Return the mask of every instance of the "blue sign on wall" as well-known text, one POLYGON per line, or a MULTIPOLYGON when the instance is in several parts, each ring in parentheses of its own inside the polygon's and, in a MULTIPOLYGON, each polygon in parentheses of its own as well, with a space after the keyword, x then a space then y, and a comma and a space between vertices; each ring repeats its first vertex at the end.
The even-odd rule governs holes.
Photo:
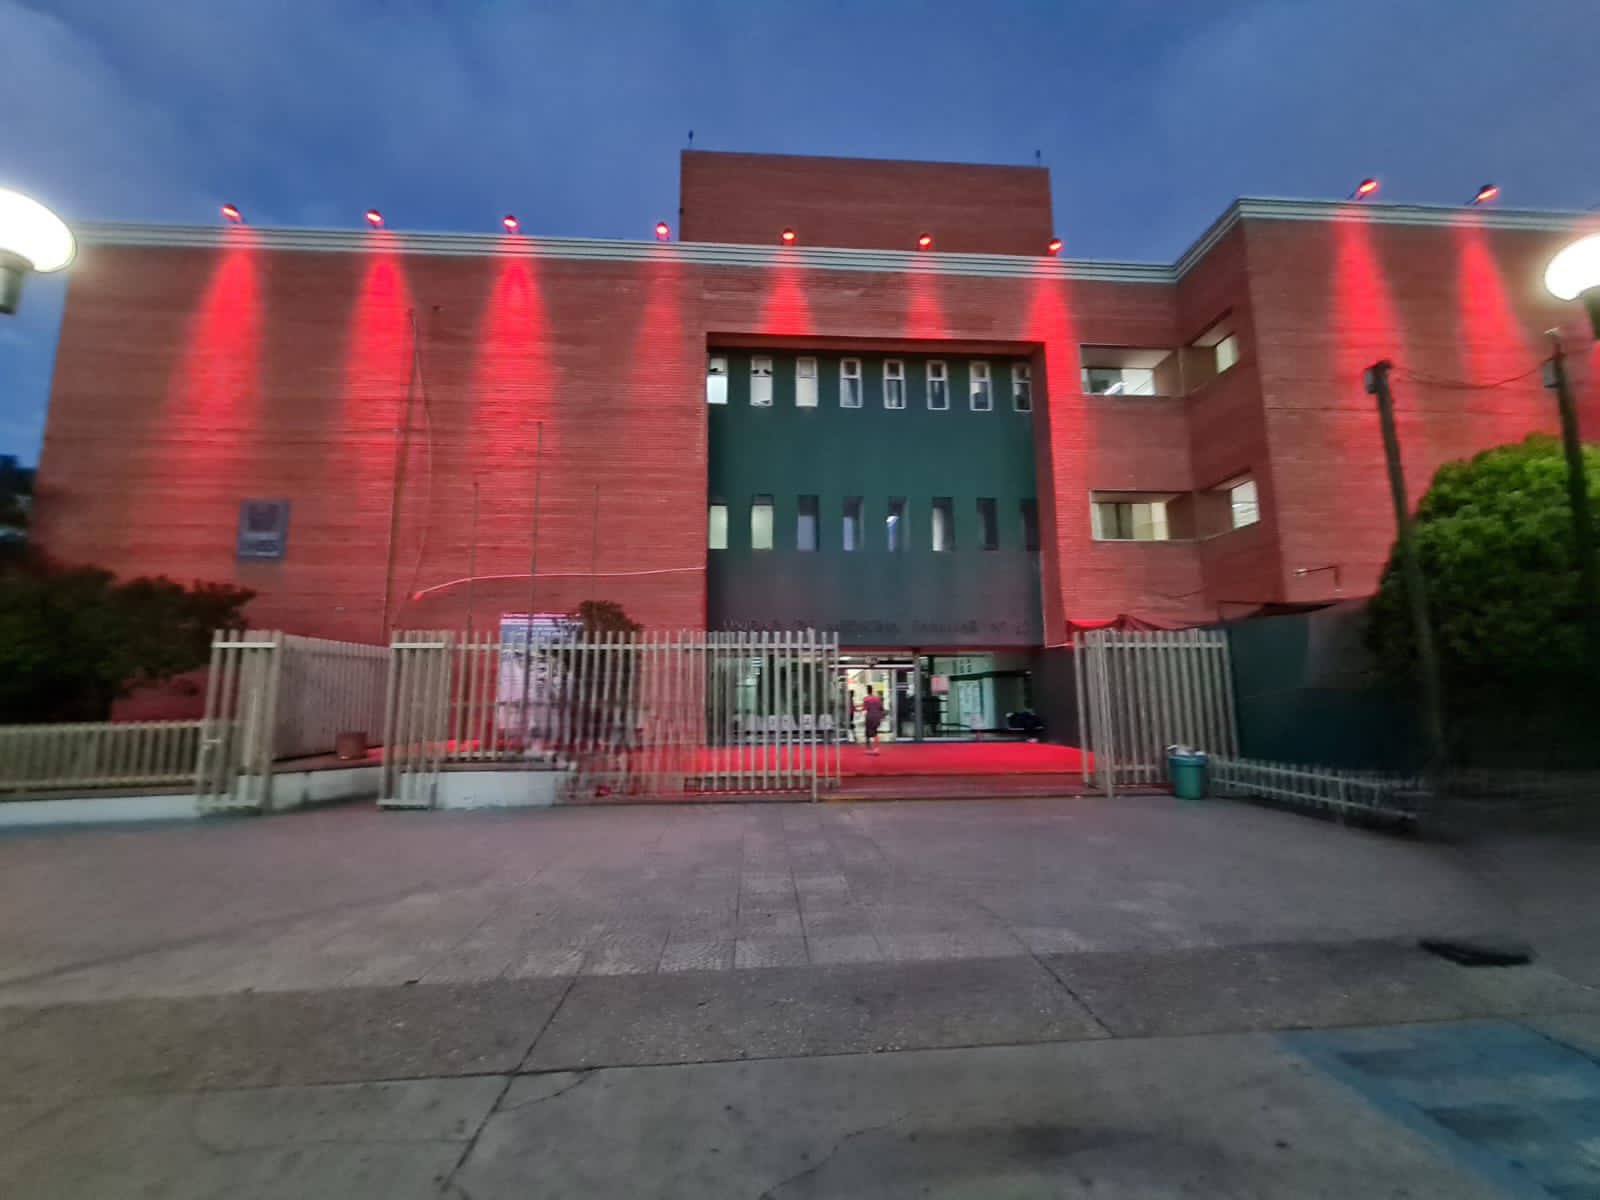
POLYGON ((280 499, 248 499, 241 502, 236 554, 240 559, 280 559, 285 557, 290 501, 280 499))

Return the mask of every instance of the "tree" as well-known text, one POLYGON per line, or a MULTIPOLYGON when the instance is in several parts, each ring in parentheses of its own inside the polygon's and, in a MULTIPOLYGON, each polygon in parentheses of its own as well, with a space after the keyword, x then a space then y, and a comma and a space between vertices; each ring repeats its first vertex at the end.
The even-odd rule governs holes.
POLYGON ((628 617, 621 605, 610 601, 588 600, 580 603, 574 615, 581 625, 584 638, 589 639, 608 634, 636 634, 642 631, 642 625, 628 617))
POLYGON ((254 593, 229 585, 198 582, 187 587, 164 577, 118 581, 112 573, 98 568, 62 566, 35 551, 0 566, 0 722, 39 722, 108 719, 113 701, 139 684, 167 678, 206 664, 214 631, 244 626, 241 611, 254 593))
MULTIPOLYGON (((1414 529, 1439 654, 1445 701, 1457 724, 1457 743, 1484 733, 1471 718, 1492 713, 1542 737, 1556 737, 1551 714, 1576 716, 1593 708, 1590 696, 1600 683, 1585 661, 1582 617, 1562 449, 1556 438, 1537 434, 1440 467, 1417 509, 1414 529)), ((1401 568, 1392 552, 1369 610, 1367 641, 1386 677, 1407 685, 1417 683, 1417 658, 1401 568)), ((1585 448, 1590 494, 1600 503, 1600 448, 1585 448)))

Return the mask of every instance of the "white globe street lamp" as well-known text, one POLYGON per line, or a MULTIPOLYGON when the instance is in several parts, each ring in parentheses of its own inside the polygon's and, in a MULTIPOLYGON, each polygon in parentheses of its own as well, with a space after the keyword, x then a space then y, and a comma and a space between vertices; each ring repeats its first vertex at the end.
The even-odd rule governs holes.
POLYGON ((72 260, 77 248, 72 233, 61 219, 39 202, 18 192, 0 188, 0 314, 13 314, 19 305, 24 278, 30 272, 48 273, 64 269, 72 260))
POLYGON ((1566 301, 1582 298, 1589 313, 1593 332, 1600 339, 1600 234, 1594 234, 1580 239, 1561 250, 1550 262, 1545 273, 1545 286, 1557 298, 1566 301))

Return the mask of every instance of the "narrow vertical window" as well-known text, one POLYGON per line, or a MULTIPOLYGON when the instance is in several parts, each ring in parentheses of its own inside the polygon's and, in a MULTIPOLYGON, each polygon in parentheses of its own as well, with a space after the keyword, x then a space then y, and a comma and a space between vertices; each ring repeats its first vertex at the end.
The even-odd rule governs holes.
POLYGON ((815 357, 803 356, 796 359, 796 391, 795 402, 797 407, 806 408, 815 408, 818 404, 818 363, 815 357))
POLYGON ((711 405, 726 405, 728 398, 728 359, 724 356, 710 356, 707 363, 706 384, 706 402, 711 405))
POLYGON ((1022 524, 1024 550, 1031 552, 1039 552, 1040 542, 1037 499, 1032 498, 1021 500, 1020 508, 1022 524))
POLYGON ((845 358, 840 361, 840 407, 858 409, 862 407, 863 386, 862 381, 862 361, 858 358, 845 358))
POLYGON ((797 504, 796 545, 797 550, 814 553, 818 548, 819 497, 815 495, 800 495, 797 504))
POLYGON ((927 382, 928 388, 927 405, 930 410, 944 410, 949 409, 948 375, 946 362, 938 360, 930 360, 927 364, 927 382))
POLYGON ((751 359, 751 383, 750 402, 752 406, 771 406, 773 402, 773 361, 771 357, 758 356, 751 359))
POLYGON ((752 500, 750 529, 752 550, 771 550, 773 546, 773 504, 771 494, 756 494, 752 500))
POLYGON ((862 549, 862 497, 845 497, 843 504, 841 545, 844 551, 853 552, 862 549))
POLYGON ((708 506, 708 549, 713 550, 726 550, 728 546, 728 506, 720 500, 712 500, 708 506))
POLYGON ((991 369, 989 362, 974 361, 969 364, 970 374, 970 409, 975 412, 987 412, 993 409, 991 369))
POLYGON ((1231 485, 1228 490, 1231 512, 1231 528, 1236 529, 1257 523, 1260 519, 1260 509, 1256 482, 1252 479, 1246 478, 1231 485))
POLYGON ((932 549, 936 552, 947 552, 954 549, 954 540, 953 500, 948 497, 934 497, 932 505, 932 549))
POLYGON ((884 409, 904 409, 906 405, 906 386, 904 361, 891 359, 884 362, 884 409))
POLYGON ((996 500, 992 498, 978 498, 977 503, 977 510, 980 532, 980 547, 985 550, 997 550, 999 546, 998 521, 996 500))
POLYGON ((906 500, 902 498, 891 498, 888 503, 886 522, 886 548, 892 552, 901 552, 907 548, 908 532, 906 528, 906 500))
POLYGON ((1216 343, 1215 350, 1215 359, 1216 373, 1220 374, 1230 369, 1239 360, 1239 342, 1236 334, 1228 334, 1216 343))
POLYGON ((1024 363, 1012 364, 1012 391, 1014 411, 1021 412, 1030 412, 1032 408, 1031 381, 1031 365, 1024 363))

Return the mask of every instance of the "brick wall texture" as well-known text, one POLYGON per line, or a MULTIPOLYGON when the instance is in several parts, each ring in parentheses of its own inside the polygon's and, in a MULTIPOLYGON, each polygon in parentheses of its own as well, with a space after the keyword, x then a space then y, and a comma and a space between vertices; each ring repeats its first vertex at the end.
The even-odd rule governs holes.
MULTIPOLYGON (((1413 497, 1441 463, 1558 423, 1538 374, 1543 331, 1560 324, 1577 336, 1583 318, 1542 295, 1540 271, 1564 234, 1479 227, 1466 218, 1454 229, 1364 221, 1242 220, 1175 284, 826 271, 780 261, 763 267, 413 254, 380 231, 349 252, 269 251, 244 227, 213 248, 84 247, 71 278, 38 485, 36 536, 56 556, 132 573, 238 582, 260 593, 249 614, 256 625, 371 642, 384 637, 385 581, 392 561, 391 625, 487 629, 505 611, 569 609, 590 595, 617 601, 652 628, 704 623, 706 455, 703 367, 708 338, 1010 348, 1033 354, 1046 641, 1060 640, 1067 621, 1131 614, 1168 623, 1213 619, 1233 605, 1363 594, 1373 586, 1393 539, 1376 418, 1359 376, 1373 359, 1393 358, 1400 430, 1413 497), (1249 472, 1258 482, 1261 523, 1199 542, 1097 543, 1090 539, 1091 490, 1189 491, 1249 472), (1181 397, 1132 399, 1081 394, 1079 345, 1178 348, 1222 320, 1240 337, 1240 363, 1181 397), (292 506, 286 559, 251 563, 234 558, 240 500, 286 498, 292 506), (408 388, 414 336, 422 385, 408 388), (397 472, 405 479, 391 540, 397 472)), ((1587 429, 1600 417, 1600 361, 1585 351, 1572 361, 1587 429)), ((692 225, 699 155, 685 156, 686 233, 740 232, 733 210, 709 226, 692 225)))

